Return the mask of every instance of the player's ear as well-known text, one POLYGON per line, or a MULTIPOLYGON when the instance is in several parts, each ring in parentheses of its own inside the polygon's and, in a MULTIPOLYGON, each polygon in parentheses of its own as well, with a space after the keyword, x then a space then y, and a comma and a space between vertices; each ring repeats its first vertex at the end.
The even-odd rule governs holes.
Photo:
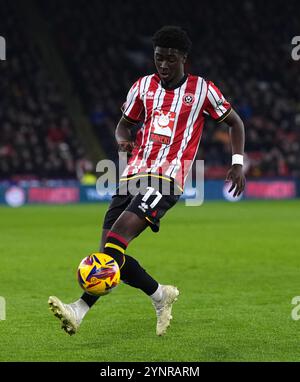
POLYGON ((182 60, 183 64, 185 64, 187 59, 187 54, 183 54, 182 56, 182 60))

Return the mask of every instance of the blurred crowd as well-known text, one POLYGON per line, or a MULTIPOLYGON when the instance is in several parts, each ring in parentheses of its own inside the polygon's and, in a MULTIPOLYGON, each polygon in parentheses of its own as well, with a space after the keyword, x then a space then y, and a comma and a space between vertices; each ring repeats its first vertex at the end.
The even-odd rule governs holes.
POLYGON ((0 1, 1 22, 0 35, 5 36, 7 41, 7 60, 0 62, 1 73, 0 80, 0 180, 11 179, 17 181, 21 179, 47 179, 51 178, 68 179, 76 178, 76 169, 78 160, 84 158, 84 150, 75 133, 70 117, 67 112, 59 90, 57 86, 46 70, 37 48, 33 42, 26 33, 26 26, 16 10, 12 2, 0 1))
MULTIPOLYGON (((95 133, 109 158, 116 159, 117 152, 114 140, 114 130, 121 114, 120 110, 130 86, 139 77, 154 71, 151 37, 157 29, 166 24, 180 25, 187 29, 194 43, 186 71, 214 81, 244 120, 246 131, 246 156, 248 177, 300 176, 300 99, 298 93, 300 86, 300 62, 291 59, 292 37, 300 34, 297 16, 300 12, 300 5, 296 0, 259 2, 253 0, 224 2, 220 0, 160 1, 154 0, 146 3, 139 0, 122 1, 76 0, 62 2, 58 0, 35 0, 35 4, 48 24, 51 34, 71 76, 77 92, 82 101, 95 133)), ((0 177, 21 171, 46 176, 69 176, 74 174, 77 159, 83 159, 83 150, 76 138, 70 118, 66 113, 58 90, 47 76, 37 52, 28 41, 26 52, 22 48, 15 25, 23 24, 11 14, 6 25, 15 54, 13 60, 7 61, 0 79, 0 177)), ((231 159, 231 151, 227 126, 223 124, 217 125, 208 119, 204 131, 197 158, 205 159, 206 176, 213 178, 224 177, 231 159)))

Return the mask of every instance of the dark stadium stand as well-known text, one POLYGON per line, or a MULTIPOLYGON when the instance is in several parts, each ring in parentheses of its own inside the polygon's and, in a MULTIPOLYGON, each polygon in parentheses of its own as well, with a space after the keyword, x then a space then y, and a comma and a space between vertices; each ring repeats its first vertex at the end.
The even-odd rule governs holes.
POLYGON ((7 60, 0 63, 1 70, 0 83, 0 179, 11 179, 16 181, 20 179, 41 179, 56 178, 63 179, 76 178, 76 161, 84 157, 84 151, 81 144, 75 134, 71 120, 65 109, 64 101, 57 86, 46 70, 36 46, 26 33, 26 25, 18 13, 16 4, 8 1, 0 1, 1 22, 0 35, 5 36, 7 41, 7 60))

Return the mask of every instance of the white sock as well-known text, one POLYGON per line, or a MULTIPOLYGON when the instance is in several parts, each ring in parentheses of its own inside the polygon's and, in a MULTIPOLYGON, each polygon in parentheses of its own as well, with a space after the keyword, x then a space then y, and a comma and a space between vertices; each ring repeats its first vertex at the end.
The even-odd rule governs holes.
POLYGON ((153 301, 158 302, 160 302, 162 300, 163 294, 163 290, 161 285, 159 283, 157 290, 149 297, 151 297, 153 301))
POLYGON ((80 298, 80 299, 71 304, 73 308, 75 308, 76 311, 80 319, 84 319, 83 318, 86 314, 90 308, 86 302, 80 298))

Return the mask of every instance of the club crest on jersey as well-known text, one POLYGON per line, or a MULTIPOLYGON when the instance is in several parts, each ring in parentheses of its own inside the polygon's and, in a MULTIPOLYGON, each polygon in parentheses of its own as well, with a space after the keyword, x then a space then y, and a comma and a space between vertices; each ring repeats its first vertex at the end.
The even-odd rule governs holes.
POLYGON ((183 103, 188 106, 191 106, 193 104, 194 100, 194 95, 190 93, 187 93, 183 95, 183 103))

